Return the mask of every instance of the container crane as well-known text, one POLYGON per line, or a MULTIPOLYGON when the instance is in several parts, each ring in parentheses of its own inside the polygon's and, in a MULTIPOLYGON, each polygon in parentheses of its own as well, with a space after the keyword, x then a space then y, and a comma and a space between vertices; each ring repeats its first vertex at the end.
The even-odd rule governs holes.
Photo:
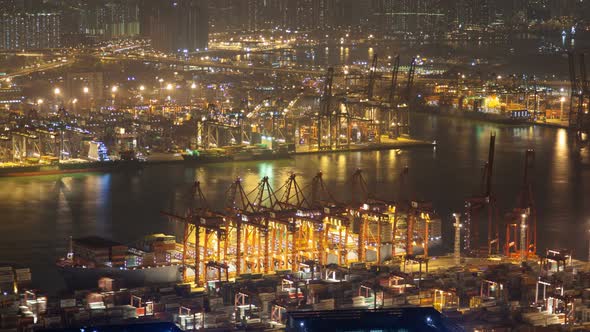
POLYGON ((394 61, 392 72, 392 77, 390 89, 389 94, 389 108, 387 120, 387 128, 391 128, 389 134, 391 139, 394 136, 398 136, 400 132, 396 133, 392 132, 393 127, 398 127, 396 122, 394 126, 394 121, 398 122, 397 121, 399 117, 397 113, 398 109, 397 100, 397 89, 399 72, 400 62, 400 56, 396 54, 394 61))
POLYGON ((377 68, 378 56, 376 53, 373 57, 371 66, 369 70, 369 76, 367 90, 367 100, 370 101, 373 99, 374 95, 374 89, 376 78, 377 72, 377 68))
POLYGON ((322 143, 323 131, 322 122, 327 119, 328 141, 330 149, 332 146, 332 138, 331 131, 332 133, 331 122, 331 106, 332 90, 334 74, 334 70, 331 66, 327 71, 325 80, 324 87, 321 99, 322 101, 322 107, 318 113, 317 120, 317 128, 318 150, 322 150, 322 143))
POLYGON ((537 244, 537 216, 534 198, 532 189, 531 172, 534 165, 535 153, 533 149, 528 149, 525 154, 523 181, 520 193, 518 197, 517 206, 508 216, 509 220, 506 225, 506 232, 505 255, 508 256, 517 253, 526 257, 536 254, 537 244), (518 232, 520 227, 520 239, 517 244, 518 232))
POLYGON ((206 273, 205 269, 201 269, 201 247, 204 247, 203 252, 203 257, 206 258, 208 249, 208 238, 210 233, 216 233, 217 237, 217 246, 218 260, 220 257, 220 241, 224 236, 225 231, 220 227, 218 222, 212 223, 213 219, 220 220, 223 218, 210 210, 206 199, 201 189, 199 181, 195 181, 192 187, 190 207, 184 217, 173 213, 165 212, 160 212, 165 216, 174 221, 178 221, 184 223, 182 264, 183 268, 183 282, 192 282, 187 273, 189 267, 194 268, 195 276, 194 282, 197 286, 201 286, 201 280, 206 280, 206 273), (195 247, 194 260, 194 266, 192 260, 189 260, 189 251, 190 243, 194 243, 195 247), (201 231, 204 231, 204 243, 201 242, 201 231), (190 241, 194 236, 194 242, 190 241))
POLYGON ((588 109, 585 109, 584 104, 587 104, 590 99, 590 82, 588 81, 585 63, 585 57, 583 53, 578 54, 579 68, 579 75, 576 69, 576 55, 570 52, 568 55, 569 70, 570 74, 571 94, 570 102, 569 125, 570 129, 575 130, 577 139, 581 139, 583 132, 587 134, 590 128, 588 109))
POLYGON ((401 120, 402 134, 409 136, 410 132, 410 105, 412 101, 412 92, 414 83, 416 67, 416 58, 412 58, 408 71, 408 73, 405 90, 404 101, 402 106, 404 109, 403 115, 398 111, 398 115, 401 120))
POLYGON ((498 225, 494 220, 498 219, 497 213, 496 199, 492 190, 493 168, 494 164, 495 144, 495 134, 493 131, 490 136, 490 142, 488 154, 488 160, 484 167, 482 183, 483 191, 480 195, 468 198, 465 203, 466 211, 466 226, 465 237, 466 235, 465 248, 467 253, 475 254, 479 254, 479 232, 481 227, 478 223, 477 218, 478 213, 483 209, 487 209, 487 215, 488 219, 487 226, 488 239, 487 244, 487 255, 491 255, 494 247, 498 253, 499 249, 499 244, 498 225))

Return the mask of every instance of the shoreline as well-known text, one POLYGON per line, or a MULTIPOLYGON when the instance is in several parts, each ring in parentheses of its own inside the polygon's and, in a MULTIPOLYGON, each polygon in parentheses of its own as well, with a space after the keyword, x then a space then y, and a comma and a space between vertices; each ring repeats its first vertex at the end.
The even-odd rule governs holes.
POLYGON ((245 160, 241 161, 225 160, 210 162, 196 162, 186 161, 181 157, 170 154, 157 154, 153 159, 145 161, 138 165, 137 169, 130 169, 124 166, 107 168, 93 167, 88 168, 39 171, 29 170, 17 170, 23 166, 14 167, 14 172, 8 168, 2 168, 7 172, 4 174, 0 174, 0 178, 30 177, 41 176, 60 175, 86 173, 112 173, 122 171, 135 171, 147 167, 159 165, 174 164, 184 164, 188 166, 197 166, 209 164, 250 162, 257 161, 286 160, 301 155, 314 155, 370 151, 375 151, 429 147, 436 146, 436 142, 432 142, 421 140, 402 138, 401 140, 357 146, 352 146, 348 148, 327 150, 315 150, 299 151, 292 154, 285 158, 279 158, 263 160, 245 160))
POLYGON ((463 119, 478 122, 488 123, 501 125, 521 127, 526 126, 532 126, 537 125, 543 127, 555 128, 560 129, 569 129, 569 127, 566 123, 537 121, 531 122, 518 122, 512 123, 504 121, 491 119, 487 118, 480 118, 464 116, 460 114, 451 112, 430 111, 430 110, 421 109, 413 111, 416 113, 452 118, 463 119))

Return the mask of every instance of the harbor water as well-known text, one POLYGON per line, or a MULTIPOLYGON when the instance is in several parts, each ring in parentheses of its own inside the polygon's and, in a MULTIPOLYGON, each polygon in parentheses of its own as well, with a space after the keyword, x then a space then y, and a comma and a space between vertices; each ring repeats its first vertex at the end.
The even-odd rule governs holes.
POLYGON ((350 177, 356 168, 363 169, 370 190, 387 199, 413 198, 432 201, 443 222, 443 250, 452 248, 452 213, 463 211, 464 198, 479 192, 482 167, 487 157, 490 131, 496 133, 496 154, 493 185, 501 215, 513 208, 521 188, 525 150, 532 147, 537 152, 533 174, 533 190, 538 212, 539 248, 573 248, 577 258, 587 259, 590 222, 590 207, 585 204, 590 199, 590 158, 588 150, 576 148, 567 130, 536 126, 515 127, 463 119, 416 114, 412 120, 412 131, 417 138, 437 141, 438 146, 398 151, 357 152, 298 156, 288 160, 210 164, 192 168, 181 164, 149 166, 140 171, 107 174, 93 173, 0 179, 0 262, 32 267, 34 285, 43 289, 58 290, 63 284, 53 262, 66 252, 69 236, 98 235, 129 244, 147 234, 159 232, 181 235, 182 227, 159 213, 163 210, 184 214, 188 203, 191 183, 198 179, 213 208, 222 209, 226 190, 237 176, 242 178, 246 189, 255 187, 262 176, 268 176, 275 188, 280 187, 291 172, 296 172, 303 188, 320 169, 329 187, 338 199, 346 201, 350 192, 350 177), (400 174, 406 165, 410 169, 407 183, 400 182, 400 174))

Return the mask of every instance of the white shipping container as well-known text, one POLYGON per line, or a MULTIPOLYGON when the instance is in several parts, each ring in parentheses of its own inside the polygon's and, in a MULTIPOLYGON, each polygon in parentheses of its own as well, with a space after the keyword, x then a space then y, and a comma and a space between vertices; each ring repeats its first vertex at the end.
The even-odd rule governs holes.
POLYGON ((76 300, 74 299, 61 299, 60 302, 60 308, 64 308, 75 307, 76 305, 76 300))

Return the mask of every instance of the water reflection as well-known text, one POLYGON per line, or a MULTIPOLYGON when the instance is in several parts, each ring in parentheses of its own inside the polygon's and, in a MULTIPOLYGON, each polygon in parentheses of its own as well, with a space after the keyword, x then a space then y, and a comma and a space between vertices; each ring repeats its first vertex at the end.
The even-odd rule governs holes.
MULTIPOLYGON (((3 236, 0 246, 0 261, 29 265, 42 275, 41 286, 47 286, 58 278, 52 267, 53 260, 66 249, 68 236, 98 235, 129 243, 145 234, 157 232, 180 234, 181 227, 160 215, 162 210, 184 214, 189 203, 190 185, 195 179, 199 180, 210 204, 217 209, 222 208, 227 189, 239 175, 247 192, 254 189, 263 176, 269 176, 273 188, 279 188, 293 171, 297 172, 300 185, 305 188, 320 169, 328 187, 338 199, 345 200, 350 196, 349 178, 356 168, 362 168, 370 189, 385 199, 415 198, 432 201, 437 212, 447 221, 451 213, 462 210, 464 198, 480 190, 481 168, 487 157, 490 132, 497 132, 494 187, 501 213, 513 209, 522 180, 524 152, 530 147, 536 150, 535 167, 532 174, 534 195, 538 207, 539 247, 571 247, 582 256, 587 250, 587 233, 590 217, 586 187, 590 184, 587 149, 576 151, 566 130, 541 127, 519 128, 454 119, 417 115, 412 122, 412 131, 421 138, 436 139, 439 144, 435 152, 433 148, 413 149, 399 153, 394 150, 373 152, 299 156, 291 160, 206 165, 202 167, 169 166, 161 165, 148 167, 139 173, 87 174, 73 176, 0 179, 0 232, 3 236), (410 171, 404 184, 400 175, 406 165, 410 171)), ((443 223, 443 238, 452 239, 451 223, 443 223)))

